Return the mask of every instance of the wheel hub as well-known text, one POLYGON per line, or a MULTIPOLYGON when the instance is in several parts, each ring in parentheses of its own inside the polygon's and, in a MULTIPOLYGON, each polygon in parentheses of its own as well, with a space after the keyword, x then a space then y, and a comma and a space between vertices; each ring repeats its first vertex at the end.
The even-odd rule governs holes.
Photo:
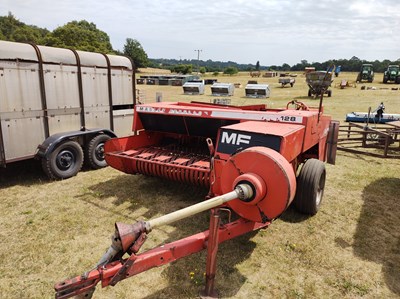
POLYGON ((101 143, 97 145, 94 152, 95 154, 96 159, 101 160, 101 161, 105 159, 104 150, 104 143, 101 143))
POLYGON ((70 168, 74 165, 75 161, 74 159, 74 155, 71 151, 67 150, 63 150, 57 155, 57 159, 56 162, 58 167, 63 170, 66 170, 70 168))

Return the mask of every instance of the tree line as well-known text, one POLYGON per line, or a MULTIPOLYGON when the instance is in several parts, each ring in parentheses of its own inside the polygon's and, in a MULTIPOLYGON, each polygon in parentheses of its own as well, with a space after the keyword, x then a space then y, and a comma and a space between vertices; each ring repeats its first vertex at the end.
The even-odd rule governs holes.
POLYGON ((255 64, 241 64, 231 61, 224 62, 220 61, 188 59, 181 60, 160 58, 154 59, 149 59, 147 54, 140 42, 132 38, 127 38, 122 51, 112 48, 108 34, 106 32, 99 30, 95 24, 85 20, 77 21, 72 21, 51 31, 32 25, 28 25, 20 21, 10 12, 7 16, 0 16, 0 40, 20 42, 31 42, 40 45, 75 49, 79 50, 112 54, 125 55, 131 58, 137 68, 150 67, 172 70, 172 72, 189 73, 196 71, 203 73, 208 72, 216 73, 223 72, 229 74, 233 74, 239 71, 261 71, 265 70, 280 71, 303 71, 305 67, 315 67, 316 70, 326 70, 332 65, 341 65, 341 71, 358 72, 364 62, 372 64, 375 72, 383 72, 391 64, 400 64, 400 58, 395 61, 385 60, 366 61, 354 56, 349 59, 335 59, 322 62, 314 62, 310 63, 306 60, 302 60, 298 63, 291 66, 289 64, 262 66, 258 60, 255 64))
POLYGON ((77 21, 72 21, 51 31, 45 28, 41 28, 34 25, 28 25, 20 21, 10 12, 7 16, 0 16, 0 40, 19 42, 32 43, 39 45, 66 48, 71 48, 71 49, 109 54, 126 55, 132 59, 136 68, 145 67, 149 64, 148 57, 140 43, 136 40, 128 37, 124 46, 123 51, 113 49, 108 35, 106 32, 99 30, 95 24, 85 20, 77 21))

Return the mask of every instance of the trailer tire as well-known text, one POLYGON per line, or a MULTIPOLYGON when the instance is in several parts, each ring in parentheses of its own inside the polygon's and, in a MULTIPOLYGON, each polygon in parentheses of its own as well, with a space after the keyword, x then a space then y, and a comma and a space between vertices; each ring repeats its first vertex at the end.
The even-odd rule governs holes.
POLYGON ((112 138, 111 137, 105 134, 101 134, 92 138, 89 142, 85 150, 86 160, 88 165, 93 169, 98 169, 103 168, 107 166, 107 163, 104 156, 104 146, 105 142, 112 138))
POLYGON ((297 178, 297 188, 295 197, 294 204, 297 210, 302 213, 311 215, 315 215, 318 211, 321 204, 325 185, 326 173, 325 165, 322 161, 315 159, 309 159, 303 165, 297 178))
POLYGON ((311 97, 312 96, 312 92, 310 88, 308 91, 308 97, 311 97))
POLYGON ((328 97, 331 97, 332 95, 332 90, 328 90, 327 93, 328 97))
POLYGON ((54 179, 66 179, 76 175, 80 171, 82 167, 83 161, 83 152, 81 147, 78 142, 72 141, 65 141, 59 145, 50 153, 48 157, 42 159, 42 168, 49 178, 54 179))

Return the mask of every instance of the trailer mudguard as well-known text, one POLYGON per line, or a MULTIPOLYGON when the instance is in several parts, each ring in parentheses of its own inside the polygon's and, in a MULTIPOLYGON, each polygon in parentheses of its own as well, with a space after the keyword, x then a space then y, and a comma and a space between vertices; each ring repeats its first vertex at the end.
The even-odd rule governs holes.
POLYGON ((58 145, 64 141, 72 138, 79 137, 83 137, 100 134, 100 133, 105 134, 113 138, 117 137, 115 133, 108 129, 89 129, 91 130, 74 131, 57 133, 50 136, 41 144, 37 148, 36 152, 35 157, 40 158, 47 158, 58 145))

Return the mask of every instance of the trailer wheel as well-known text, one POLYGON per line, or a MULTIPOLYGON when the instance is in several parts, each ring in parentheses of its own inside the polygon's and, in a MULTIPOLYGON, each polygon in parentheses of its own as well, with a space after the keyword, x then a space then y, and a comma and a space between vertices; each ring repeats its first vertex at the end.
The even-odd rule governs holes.
POLYGON ((312 96, 312 92, 310 88, 308 91, 308 97, 311 97, 312 96))
POLYGON ((322 199, 324 190, 326 174, 325 166, 323 162, 316 159, 309 159, 303 165, 297 178, 297 188, 294 203, 297 210, 302 213, 311 215, 315 215, 318 211, 321 204, 322 199))
POLYGON ((328 97, 331 97, 332 93, 332 90, 328 90, 327 93, 328 97))
POLYGON ((99 135, 98 135, 91 139, 86 148, 85 152, 86 158, 86 160, 89 166, 94 169, 98 169, 106 167, 107 165, 104 154, 104 145, 107 140, 111 139, 111 137, 107 135, 103 134, 99 135))
POLYGON ((73 141, 67 141, 62 143, 57 147, 54 150, 49 156, 48 158, 42 158, 42 168, 49 178, 54 179, 64 179, 69 178, 76 175, 80 170, 82 166, 83 162, 83 152, 81 146, 77 142, 73 141))

